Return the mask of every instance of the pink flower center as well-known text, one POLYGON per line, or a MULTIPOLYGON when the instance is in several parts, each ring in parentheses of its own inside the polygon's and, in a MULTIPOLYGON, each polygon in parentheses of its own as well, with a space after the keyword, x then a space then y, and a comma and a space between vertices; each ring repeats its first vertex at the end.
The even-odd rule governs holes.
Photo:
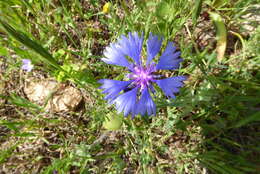
POLYGON ((145 67, 139 66, 141 67, 135 67, 133 71, 130 75, 130 78, 134 79, 134 83, 139 86, 140 86, 141 90, 148 86, 150 85, 148 84, 150 84, 152 80, 154 80, 152 73, 153 71, 154 73, 154 66, 145 67))

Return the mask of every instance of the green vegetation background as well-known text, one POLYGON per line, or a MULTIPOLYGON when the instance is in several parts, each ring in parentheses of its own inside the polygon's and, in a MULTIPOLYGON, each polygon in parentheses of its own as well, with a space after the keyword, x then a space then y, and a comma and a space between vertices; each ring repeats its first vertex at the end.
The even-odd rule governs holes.
POLYGON ((0 72, 0 148, 0 173, 148 173, 173 173, 184 174, 207 173, 234 174, 259 173, 260 139, 259 135, 260 107, 260 76, 259 72, 260 58, 260 13, 259 0, 161 0, 127 1, 121 0, 110 1, 109 12, 102 12, 105 0, 9 0, 0 2, 0 72), (174 41, 182 53, 184 61, 179 72, 167 72, 168 75, 186 74, 189 78, 175 101, 168 100, 159 94, 156 98, 158 113, 155 117, 124 118, 122 127, 115 131, 104 130, 103 123, 108 116, 119 117, 113 107, 107 105, 98 89, 97 80, 105 78, 123 79, 124 69, 104 64, 101 60, 104 48, 122 34, 126 34, 131 31, 144 32, 145 38, 152 32, 165 37, 164 48, 167 41, 174 41), (84 94, 84 106, 78 111, 67 113, 47 113, 42 107, 30 102, 23 92, 24 80, 28 78, 43 79, 53 77, 61 83, 76 86, 84 94), (21 59, 31 59, 36 68, 30 73, 26 73, 21 70, 21 59), (219 42, 226 44, 225 57, 219 55, 219 42), (220 22, 211 17, 212 12, 220 17, 220 22))

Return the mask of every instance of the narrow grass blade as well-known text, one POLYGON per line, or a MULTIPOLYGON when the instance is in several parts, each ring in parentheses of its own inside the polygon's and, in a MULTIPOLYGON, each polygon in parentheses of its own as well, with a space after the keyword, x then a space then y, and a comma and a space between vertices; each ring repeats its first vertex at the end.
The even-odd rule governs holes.
POLYGON ((41 107, 35 104, 34 104, 27 100, 21 97, 14 93, 11 94, 11 95, 6 98, 10 101, 9 102, 17 106, 29 108, 40 110, 41 108, 41 107))
POLYGON ((225 52, 227 43, 227 31, 224 23, 220 15, 216 13, 210 12, 210 17, 214 24, 216 29, 217 49, 216 47, 217 53, 217 58, 220 63, 224 57, 225 52))
POLYGON ((18 145, 18 143, 14 145, 13 145, 10 147, 6 149, 0 150, 0 164, 4 163, 6 160, 7 159, 12 156, 13 152, 14 152, 18 145))
POLYGON ((196 25, 197 21, 198 18, 201 11, 202 4, 202 0, 196 0, 195 2, 195 6, 194 10, 192 14, 192 20, 194 27, 196 25))
POLYGON ((27 36, 23 33, 19 31, 18 31, 11 26, 9 24, 2 20, 0 20, 0 22, 7 32, 17 40, 26 46, 42 56, 42 61, 43 61, 54 67, 58 69, 61 69, 57 62, 48 51, 44 49, 41 45, 36 42, 32 40, 27 36))
POLYGON ((226 4, 227 3, 226 0, 214 0, 213 5, 215 8, 221 7, 222 6, 226 4))
POLYGON ((237 123, 236 123, 234 127, 238 128, 247 124, 252 123, 250 122, 255 122, 260 121, 260 112, 256 112, 256 113, 249 116, 244 119, 241 120, 237 123))

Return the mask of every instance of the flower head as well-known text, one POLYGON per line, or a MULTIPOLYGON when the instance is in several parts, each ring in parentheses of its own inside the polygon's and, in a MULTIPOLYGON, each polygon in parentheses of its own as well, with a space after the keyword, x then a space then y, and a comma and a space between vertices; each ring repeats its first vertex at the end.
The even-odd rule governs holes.
POLYGON ((31 60, 29 59, 22 59, 22 64, 23 62, 22 69, 24 70, 28 72, 29 72, 33 69, 33 65, 31 64, 31 60))
POLYGON ((153 61, 160 51, 162 43, 162 38, 152 34, 150 34, 146 43, 147 49, 147 54, 146 63, 144 64, 141 56, 143 41, 144 40, 143 36, 139 36, 137 32, 131 33, 126 36, 122 35, 117 42, 111 44, 105 48, 103 61, 110 64, 126 67, 129 72, 125 77, 129 80, 127 81, 123 81, 103 79, 98 82, 102 84, 100 87, 106 95, 105 98, 111 104, 115 104, 119 113, 123 111, 125 116, 131 113, 133 117, 138 114, 145 115, 156 115, 156 106, 150 95, 156 93, 153 85, 157 84, 168 98, 175 98, 175 93, 179 92, 179 88, 183 86, 183 82, 187 78, 184 76, 179 76, 167 78, 163 78, 163 75, 158 75, 157 71, 162 70, 170 70, 179 69, 179 64, 183 60, 179 57, 181 53, 177 50, 172 41, 168 43, 165 50, 162 53, 157 64, 153 61))

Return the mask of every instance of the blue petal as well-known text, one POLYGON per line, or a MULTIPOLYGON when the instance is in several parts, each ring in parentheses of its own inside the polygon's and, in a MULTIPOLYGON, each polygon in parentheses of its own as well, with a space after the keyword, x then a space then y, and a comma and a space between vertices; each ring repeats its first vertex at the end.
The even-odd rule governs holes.
POLYGON ((146 112, 148 116, 152 115, 156 115, 156 106, 151 97, 149 92, 148 88, 145 88, 142 92, 141 98, 140 99, 137 105, 137 111, 136 109, 137 114, 141 114, 142 116, 146 114, 146 112))
POLYGON ((179 92, 179 88, 183 86, 183 81, 187 79, 186 78, 185 76, 176 76, 178 77, 174 77, 158 80, 156 80, 157 85, 159 86, 167 97, 175 98, 174 92, 175 93, 179 92))
POLYGON ((127 37, 123 35, 122 34, 121 39, 118 40, 118 44, 119 44, 123 53, 131 58, 139 65, 141 65, 141 60, 140 60, 142 48, 143 40, 143 34, 140 38, 137 32, 132 33, 130 32, 127 37))
POLYGON ((31 64, 31 60, 29 59, 22 59, 23 64, 31 64))
POLYGON ((107 64, 111 64, 127 67, 131 66, 130 65, 124 54, 121 49, 120 45, 113 43, 108 47, 107 46, 104 52, 104 54, 105 58, 102 58, 102 61, 106 62, 107 64))
POLYGON ((118 113, 119 113, 123 111, 124 112, 124 116, 127 116, 131 111, 133 115, 135 114, 136 102, 137 96, 137 92, 138 88, 136 86, 135 88, 125 93, 120 95, 115 99, 113 103, 117 104, 116 105, 116 109, 117 107, 118 113))
POLYGON ((99 84, 100 83, 103 85, 98 88, 103 89, 103 92, 101 93, 105 93, 107 94, 105 98, 106 100, 113 101, 118 95, 122 90, 126 89, 128 85, 130 85, 132 81, 120 81, 116 80, 102 79, 103 80, 99 80, 99 84))
POLYGON ((158 63, 156 67, 157 70, 171 70, 179 68, 179 65, 181 61, 183 61, 180 57, 179 59, 180 53, 181 52, 176 52, 176 47, 174 47, 173 42, 169 42, 165 50, 162 55, 161 55, 158 63))
POLYGON ((24 64, 26 65, 22 65, 22 69, 28 71, 26 72, 30 72, 33 68, 33 65, 29 64, 24 64))
POLYGON ((162 39, 159 40, 159 37, 150 33, 149 37, 147 41, 147 64, 146 62, 147 66, 153 58, 157 55, 160 50, 162 42, 162 39))

